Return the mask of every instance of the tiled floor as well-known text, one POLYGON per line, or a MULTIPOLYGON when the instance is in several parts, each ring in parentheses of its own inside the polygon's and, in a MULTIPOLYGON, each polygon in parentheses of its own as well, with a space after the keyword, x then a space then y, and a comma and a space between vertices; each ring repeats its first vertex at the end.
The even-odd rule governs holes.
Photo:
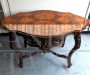
MULTIPOLYGON (((4 53, 2 53, 4 52, 0 53, 0 75, 90 75, 90 57, 89 59, 90 55, 90 34, 82 34, 81 37, 82 37, 82 41, 80 49, 79 49, 73 54, 72 59, 72 67, 70 68, 66 68, 67 64, 67 63, 66 59, 60 58, 55 56, 50 53, 42 53, 32 57, 30 57, 26 59, 24 59, 24 68, 19 68, 17 64, 18 62, 17 56, 12 53, 10 54, 11 53, 7 53, 5 54, 7 55, 3 56, 4 53)), ((67 54, 71 48, 72 48, 74 44, 73 40, 73 36, 71 35, 67 37, 64 48, 57 47, 51 48, 54 50, 59 53, 65 53, 67 54)), ((2 43, 0 47, 1 51, 4 49, 7 49, 9 45, 8 46, 8 41, 7 37, 3 36, 1 37, 0 38, 0 42, 2 43), (5 42, 2 41, 4 40, 5 42)))

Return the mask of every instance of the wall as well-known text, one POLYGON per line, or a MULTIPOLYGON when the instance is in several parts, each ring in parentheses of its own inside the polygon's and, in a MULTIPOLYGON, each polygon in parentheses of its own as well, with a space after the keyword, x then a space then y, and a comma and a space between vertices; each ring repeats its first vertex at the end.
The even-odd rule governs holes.
MULTIPOLYGON (((67 11, 65 12, 71 12, 84 17, 86 12, 87 7, 89 0, 8 0, 10 5, 11 13, 14 14, 18 12, 26 11, 39 10, 45 10, 43 9, 50 10, 54 10, 63 12, 67 11)), ((11 15, 8 13, 10 13, 8 9, 7 0, 1 0, 2 5, 4 10, 4 12, 6 16, 11 15)), ((89 10, 90 12, 90 9, 89 10)))

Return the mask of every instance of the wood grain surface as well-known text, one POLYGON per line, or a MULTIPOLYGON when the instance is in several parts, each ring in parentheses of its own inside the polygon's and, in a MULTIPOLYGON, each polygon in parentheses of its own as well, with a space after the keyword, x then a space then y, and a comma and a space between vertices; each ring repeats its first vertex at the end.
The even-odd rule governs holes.
POLYGON ((62 12, 47 10, 39 10, 37 11, 27 12, 23 12, 12 15, 5 18, 1 21, 3 25, 7 27, 9 30, 13 30, 20 31, 31 34, 36 35, 46 36, 51 35, 59 35, 63 33, 69 32, 77 30, 81 31, 86 28, 87 24, 88 26, 88 21, 84 18, 80 16, 67 12, 62 12))

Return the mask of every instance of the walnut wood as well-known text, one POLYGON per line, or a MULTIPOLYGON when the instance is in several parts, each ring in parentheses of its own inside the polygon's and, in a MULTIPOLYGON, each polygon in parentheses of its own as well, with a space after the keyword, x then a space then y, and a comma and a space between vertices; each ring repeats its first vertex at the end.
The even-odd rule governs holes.
POLYGON ((39 11, 25 12, 18 13, 14 15, 9 16, 2 20, 2 24, 31 24, 36 25, 34 24, 38 25, 36 24, 40 25, 39 24, 41 25, 46 24, 52 24, 50 25, 55 24, 80 24, 80 23, 84 25, 87 25, 87 21, 82 17, 68 12, 62 12, 47 10, 39 10, 39 11))
POLYGON ((16 48, 15 36, 14 36, 13 32, 9 32, 10 37, 9 35, 10 44, 10 48, 15 50, 16 48))
POLYGON ((67 60, 67 56, 65 55, 61 55, 51 50, 48 51, 55 55, 59 57, 66 58, 67 60))
POLYGON ((22 52, 18 52, 19 54, 18 53, 19 63, 19 67, 22 68, 23 68, 23 53, 22 52))
POLYGON ((9 16, 4 19, 3 19, 1 23, 6 26, 9 30, 13 30, 20 31, 31 34, 32 35, 40 35, 40 37, 43 36, 48 36, 53 35, 51 36, 55 35, 54 36, 67 33, 71 31, 77 30, 81 30, 80 31, 85 28, 86 28, 86 27, 88 23, 88 21, 82 17, 77 15, 71 14, 73 13, 65 12, 61 12, 46 10, 42 10, 38 11, 34 11, 30 12, 18 13, 14 15, 9 16))
POLYGON ((10 48, 15 50, 16 53, 20 53, 18 54, 19 62, 19 67, 22 68, 23 68, 23 56, 21 50, 20 51, 18 47, 17 49, 16 37, 15 39, 16 35, 15 37, 15 32, 11 32, 13 31, 9 32, 9 36, 10 44, 10 48))
POLYGON ((73 35, 74 33, 75 44, 71 51, 69 52, 67 62, 68 60, 68 66, 69 68, 72 64, 71 63, 71 57, 74 52, 79 48, 80 48, 81 40, 80 32, 74 32, 73 35))
MULTIPOLYGON (((9 16, 5 18, 1 21, 1 23, 4 27, 6 29, 10 31, 10 36, 9 34, 10 41, 16 41, 15 40, 15 35, 14 37, 12 31, 17 31, 17 33, 22 34, 23 34, 25 48, 27 45, 28 44, 32 46, 38 47, 40 49, 44 52, 50 52, 55 55, 59 57, 61 57, 66 58, 68 63, 68 67, 72 66, 71 65, 71 57, 74 52, 80 47, 81 38, 80 36, 80 32, 86 28, 88 24, 88 21, 84 18, 80 16, 67 12, 62 12, 47 10, 37 10, 39 11, 25 12, 17 13, 17 14, 9 16), (49 50, 51 47, 59 45, 62 43, 62 48, 64 45, 66 36, 70 33, 74 35, 75 43, 75 45, 68 55, 69 56, 63 55, 61 55, 53 51, 49 50), (33 39, 36 38, 41 42, 41 45, 38 45, 36 41, 33 39), (61 39, 62 38, 64 39, 61 39)), ((27 57, 22 55, 22 52, 19 52, 19 66, 22 67, 23 67, 23 58, 25 57, 27 57)), ((13 43, 11 42, 10 44, 12 49, 15 49, 16 46, 15 42, 13 43)), ((35 54, 37 53, 39 52, 35 52, 35 54)))

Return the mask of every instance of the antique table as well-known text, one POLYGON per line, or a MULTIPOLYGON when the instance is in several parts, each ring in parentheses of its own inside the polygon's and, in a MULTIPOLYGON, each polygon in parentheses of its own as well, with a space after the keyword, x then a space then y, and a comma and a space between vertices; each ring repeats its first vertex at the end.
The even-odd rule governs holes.
MULTIPOLYGON (((2 26, 7 30, 9 31, 10 47, 16 51, 16 52, 18 51, 19 55, 18 53, 19 59, 19 66, 22 67, 23 67, 23 58, 28 57, 22 54, 22 50, 19 50, 21 49, 16 47, 16 43, 15 39, 16 37, 15 32, 23 35, 25 48, 27 45, 28 44, 32 46, 37 47, 43 52, 49 52, 59 57, 62 57, 67 59, 68 67, 72 66, 71 65, 71 57, 74 52, 80 47, 81 38, 80 36, 80 32, 85 29, 88 24, 88 21, 84 18, 80 16, 67 12, 62 12, 47 10, 36 10, 38 11, 27 12, 23 12, 12 15, 5 18, 0 22, 2 22, 2 26), (63 47, 65 42, 65 39, 68 34, 73 34, 74 36, 75 41, 75 45, 71 50, 68 55, 68 56, 56 53, 56 52, 49 49, 52 47, 59 46, 63 47), (38 43, 35 39, 38 38, 36 39, 41 42, 38 43)), ((30 54, 33 55, 39 52, 34 52, 30 54)))

